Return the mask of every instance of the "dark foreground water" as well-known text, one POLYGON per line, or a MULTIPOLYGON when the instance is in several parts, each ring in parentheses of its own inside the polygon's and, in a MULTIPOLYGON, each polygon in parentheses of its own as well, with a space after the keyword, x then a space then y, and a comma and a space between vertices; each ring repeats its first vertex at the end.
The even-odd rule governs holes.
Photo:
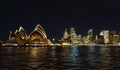
POLYGON ((0 70, 120 70, 120 47, 102 47, 92 46, 88 47, 82 46, 84 47, 76 46, 72 46, 70 47, 36 47, 8 47, 0 48, 0 70))

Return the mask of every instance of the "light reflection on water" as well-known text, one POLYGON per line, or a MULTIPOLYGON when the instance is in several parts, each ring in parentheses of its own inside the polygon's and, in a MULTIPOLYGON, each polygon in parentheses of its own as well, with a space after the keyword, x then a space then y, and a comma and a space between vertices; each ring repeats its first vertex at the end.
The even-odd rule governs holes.
POLYGON ((29 70, 119 70, 120 68, 120 48, 118 47, 108 47, 102 46, 104 47, 92 46, 88 47, 84 46, 80 47, 81 46, 73 46, 69 47, 1 47, 0 50, 0 70, 10 70, 8 69, 15 70, 22 70, 20 69, 29 70))

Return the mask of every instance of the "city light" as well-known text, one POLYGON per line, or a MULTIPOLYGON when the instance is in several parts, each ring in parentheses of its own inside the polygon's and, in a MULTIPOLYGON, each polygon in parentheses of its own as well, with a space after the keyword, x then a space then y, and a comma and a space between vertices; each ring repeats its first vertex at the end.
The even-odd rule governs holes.
POLYGON ((95 36, 94 31, 93 29, 89 29, 87 33, 86 31, 86 35, 78 34, 76 32, 74 27, 71 27, 69 30, 65 29, 64 33, 63 31, 63 36, 60 40, 58 39, 59 40, 52 38, 54 39, 50 40, 48 39, 45 31, 41 25, 39 24, 37 24, 33 31, 28 35, 25 30, 24 30, 22 26, 20 26, 20 28, 14 32, 10 31, 9 38, 9 39, 3 42, 1 41, 2 46, 84 46, 82 45, 87 46, 93 45, 92 46, 96 45, 101 46, 101 45, 104 46, 102 45, 113 46, 119 46, 120 44, 120 34, 115 31, 105 30, 100 31, 98 35, 96 35, 95 36))

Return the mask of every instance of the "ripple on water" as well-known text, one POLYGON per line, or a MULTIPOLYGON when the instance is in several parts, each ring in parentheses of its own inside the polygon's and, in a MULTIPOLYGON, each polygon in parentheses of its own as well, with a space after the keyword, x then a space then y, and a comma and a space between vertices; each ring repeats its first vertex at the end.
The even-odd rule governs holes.
POLYGON ((0 48, 0 70, 9 70, 7 69, 16 70, 99 70, 115 70, 120 69, 120 48, 118 47, 97 47, 99 46, 93 47, 87 47, 83 46, 83 47, 76 46, 72 47, 73 46, 69 47, 51 47, 47 48, 37 47, 27 47, 19 48, 15 47, 7 48, 9 47, 4 48, 0 48))

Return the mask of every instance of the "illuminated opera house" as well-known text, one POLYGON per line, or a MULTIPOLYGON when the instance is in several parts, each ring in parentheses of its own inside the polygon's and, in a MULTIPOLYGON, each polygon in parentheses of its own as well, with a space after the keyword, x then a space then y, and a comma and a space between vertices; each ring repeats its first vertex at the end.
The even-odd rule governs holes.
POLYGON ((6 45, 9 44, 7 45, 15 44, 21 46, 26 46, 24 45, 29 46, 27 45, 34 46, 48 46, 52 44, 52 42, 47 38, 46 33, 42 26, 38 24, 37 24, 33 31, 28 35, 27 34, 23 28, 23 27, 20 26, 20 28, 14 32, 10 31, 9 38, 4 44, 6 45))

